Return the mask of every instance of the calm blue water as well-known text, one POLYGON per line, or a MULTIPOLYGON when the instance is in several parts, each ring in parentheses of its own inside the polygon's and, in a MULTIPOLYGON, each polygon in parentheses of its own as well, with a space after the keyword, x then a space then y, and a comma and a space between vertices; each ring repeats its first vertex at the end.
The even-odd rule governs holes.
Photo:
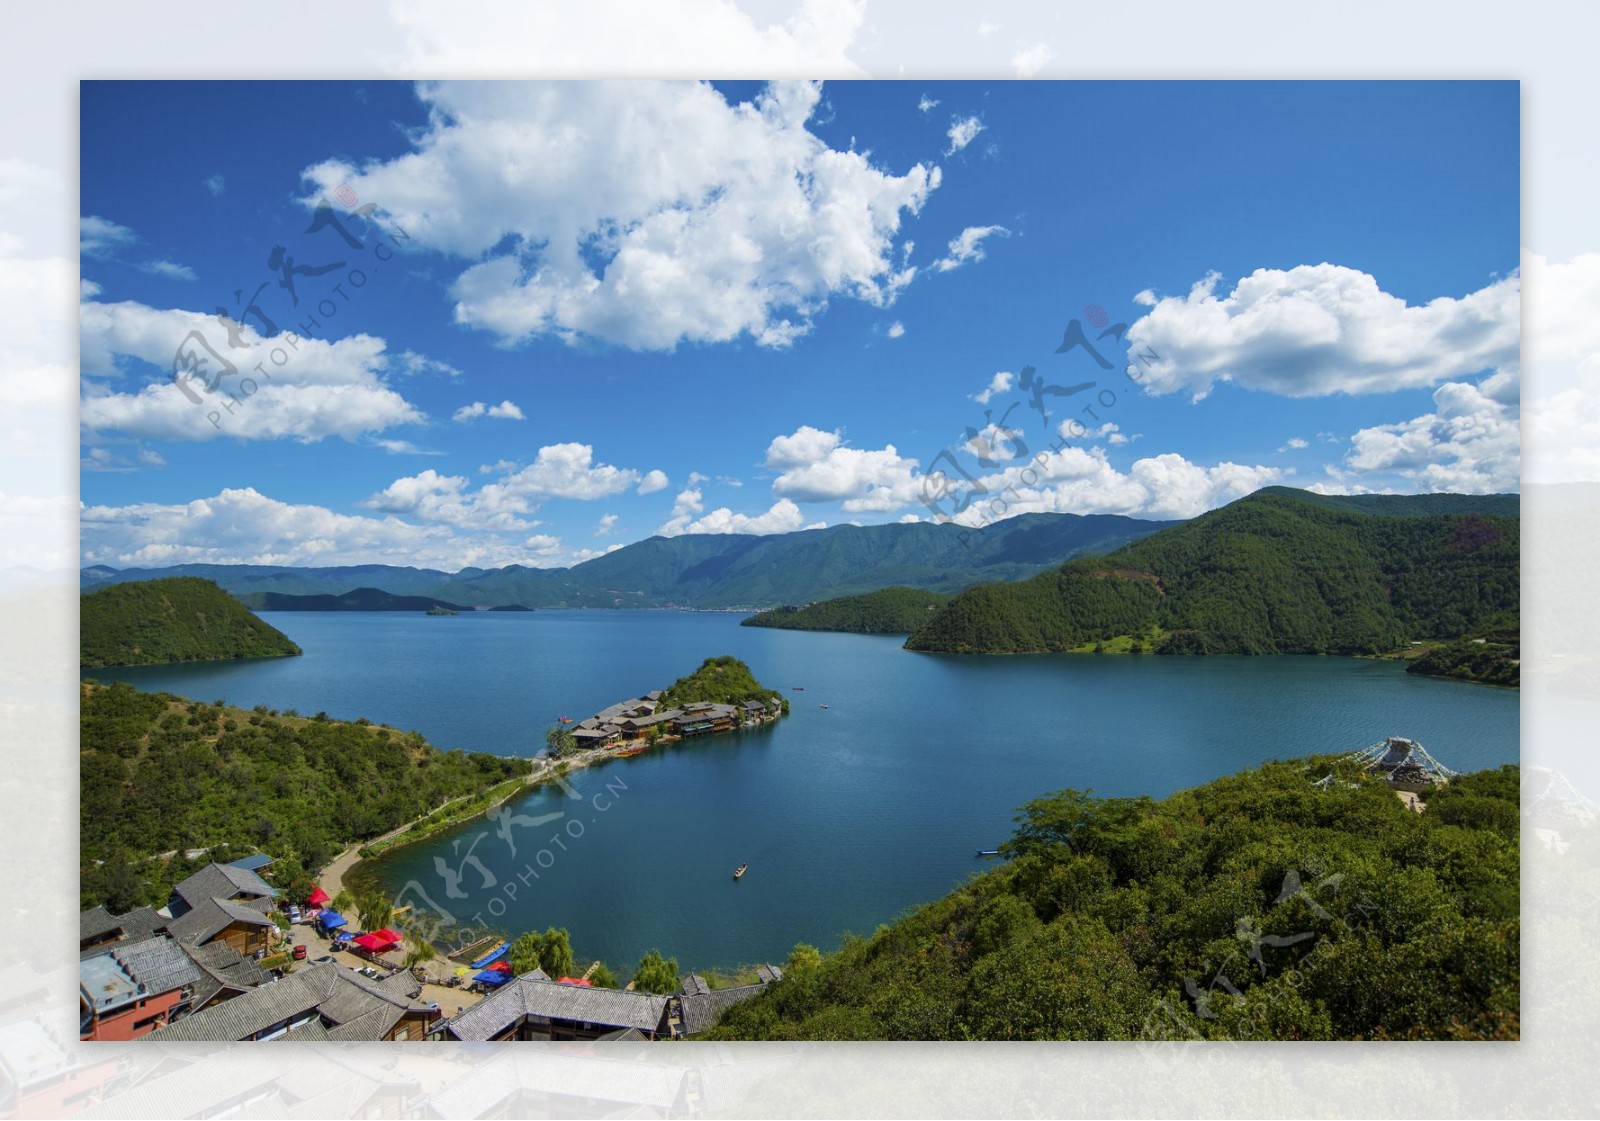
POLYGON ((669 684, 710 655, 733 653, 791 700, 793 713, 773 728, 702 739, 577 774, 578 801, 559 790, 532 793, 509 807, 524 819, 562 813, 545 824, 508 826, 509 842, 483 821, 367 865, 393 892, 413 880, 461 922, 476 915, 505 932, 565 925, 580 957, 599 957, 626 971, 652 946, 695 968, 784 958, 797 941, 833 948, 845 930, 863 932, 941 894, 982 865, 972 854, 1007 837, 1016 805, 1068 785, 1111 795, 1164 795, 1273 758, 1360 748, 1390 733, 1411 736, 1459 771, 1518 761, 1518 693, 1409 676, 1395 663, 1336 658, 972 657, 911 654, 900 649, 901 639, 743 628, 731 613, 552 611, 461 615, 274 613, 267 618, 307 651, 301 658, 179 667, 142 667, 93 673, 199 699, 370 719, 423 733, 435 745, 529 755, 560 714, 581 718, 616 700, 669 684), (433 857, 455 869, 478 836, 473 853, 496 880, 490 888, 472 867, 462 868, 461 899, 449 899, 433 857), (730 874, 741 861, 751 870, 736 884, 730 874))

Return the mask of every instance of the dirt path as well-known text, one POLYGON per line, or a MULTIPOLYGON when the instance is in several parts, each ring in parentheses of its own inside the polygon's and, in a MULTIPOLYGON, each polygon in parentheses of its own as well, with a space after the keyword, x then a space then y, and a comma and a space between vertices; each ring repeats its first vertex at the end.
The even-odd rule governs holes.
POLYGON ((331 897, 336 897, 343 888, 345 876, 359 860, 358 853, 361 845, 357 844, 348 848, 323 869, 317 880, 318 886, 331 897))

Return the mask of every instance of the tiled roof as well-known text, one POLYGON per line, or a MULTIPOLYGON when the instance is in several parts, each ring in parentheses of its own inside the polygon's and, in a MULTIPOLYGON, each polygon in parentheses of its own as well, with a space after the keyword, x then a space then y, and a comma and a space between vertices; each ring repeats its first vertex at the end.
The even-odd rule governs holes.
MULTIPOLYGON (((170 919, 147 906, 132 909, 120 916, 111 915, 102 905, 80 913, 80 942, 118 932, 122 933, 121 941, 132 942, 146 939, 165 929, 170 919)), ((99 953, 104 945, 89 948, 83 953, 88 954, 99 953)))
MULTIPOLYGON (((239 996, 190 1015, 148 1036, 155 1040, 231 1041, 248 1039, 286 1021, 315 1011, 321 1019, 334 1025, 328 1028, 329 1039, 356 1040, 380 1040, 411 1006, 406 983, 373 982, 335 964, 325 963, 305 968, 277 982, 267 983, 239 996)), ((417 983, 406 974, 409 987, 417 983)), ((419 990, 410 987, 410 996, 419 990)))
POLYGON ((149 994, 163 993, 199 982, 201 971, 176 942, 167 936, 152 938, 132 945, 112 947, 111 953, 136 980, 141 983, 149 994))
POLYGON ((202 900, 216 898, 229 899, 240 894, 271 899, 279 893, 253 871, 235 866, 211 863, 175 886, 175 894, 192 908, 202 900))
POLYGON ((214 936, 235 922, 264 927, 275 927, 274 921, 259 909, 247 903, 225 899, 197 899, 187 911, 169 922, 168 928, 175 937, 189 945, 196 945, 214 936))
POLYGON ((480 1041, 491 1039, 531 1016, 604 1024, 616 1028, 633 1028, 652 1033, 660 1030, 668 1002, 667 996, 563 984, 533 973, 521 975, 445 1025, 455 1039, 480 1041))
POLYGON ((710 990, 692 994, 687 992, 677 998, 684 1035, 694 1035, 710 1028, 727 1009, 764 991, 766 984, 757 984, 710 990))
POLYGON ((118 928, 118 923, 104 906, 97 906, 80 913, 80 940, 84 940, 102 935, 118 928))
POLYGON ((142 998, 164 994, 201 980, 201 971, 172 939, 164 936, 149 938, 134 944, 117 943, 104 948, 100 954, 80 959, 80 987, 98 1013, 106 1013, 142 998))
POLYGON ((198 964, 204 974, 193 990, 192 1007, 202 1007, 211 1001, 224 988, 246 989, 267 983, 267 974, 257 965, 223 942, 212 942, 200 946, 183 948, 198 964))

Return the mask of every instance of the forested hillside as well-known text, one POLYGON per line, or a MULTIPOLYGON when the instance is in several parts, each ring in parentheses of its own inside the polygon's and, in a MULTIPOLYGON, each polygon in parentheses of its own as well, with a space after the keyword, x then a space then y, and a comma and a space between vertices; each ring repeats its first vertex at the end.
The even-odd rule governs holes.
MULTIPOLYGON (((746 701, 768 702, 780 692, 757 681, 747 664, 734 657, 726 655, 706 659, 692 674, 678 679, 663 692, 660 702, 663 709, 698 703, 740 704, 746 701)), ((781 699, 781 708, 786 713, 789 707, 787 699, 781 699)))
POLYGON ((434 749, 420 735, 361 722, 350 723, 257 708, 251 711, 137 690, 121 682, 107 687, 88 682, 82 687, 80 759, 80 891, 84 908, 103 903, 115 912, 140 903, 164 905, 171 883, 187 873, 182 850, 227 845, 274 854, 282 865, 317 869, 348 843, 375 837, 447 801, 530 773, 530 760, 434 749), (148 858, 174 850, 180 858, 165 862, 148 858))
MULTIPOLYGON (((982 585, 958 596, 906 642, 912 650, 992 653, 1092 650, 1136 638, 1161 653, 1375 653, 1393 650, 1413 639, 1451 639, 1484 627, 1516 627, 1519 601, 1519 518, 1479 513, 1403 515, 1404 502, 1389 502, 1381 515, 1348 508, 1272 487, 1104 556, 1071 561, 1058 570, 1016 583, 982 585)), ((1427 509, 1447 496, 1410 496, 1427 509)), ((1500 495, 1476 501, 1498 509, 1500 495)))
POLYGON ((1516 767, 1464 776, 1429 797, 1426 814, 1408 811, 1384 784, 1364 778, 1351 764, 1324 759, 1274 763, 1154 802, 1146 798, 1100 800, 1070 789, 1024 806, 1004 864, 865 938, 849 938, 835 955, 797 946, 779 983, 725 1014, 711 1039, 1065 1040, 1070 1039, 1515 1039, 1519 1037, 1519 779, 1516 767), (1331 772, 1336 779, 1320 788, 1312 782, 1331 772))
POLYGON ((210 581, 192 577, 178 577, 151 581, 117 584, 80 597, 80 662, 85 667, 167 663, 301 654, 298 646, 210 581))
POLYGON ((947 603, 950 596, 919 589, 896 587, 856 596, 842 597, 798 607, 780 607, 761 612, 742 620, 742 626, 871 634, 909 634, 927 622, 933 611, 947 603))

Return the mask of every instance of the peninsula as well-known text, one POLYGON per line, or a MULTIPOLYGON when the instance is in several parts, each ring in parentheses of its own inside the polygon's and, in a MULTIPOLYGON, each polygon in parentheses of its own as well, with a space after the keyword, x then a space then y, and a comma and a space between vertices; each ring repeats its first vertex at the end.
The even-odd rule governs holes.
POLYGON ((758 683, 746 663, 726 655, 705 660, 695 672, 674 682, 670 687, 618 702, 568 728, 563 725, 551 730, 547 736, 552 758, 563 758, 583 750, 608 752, 617 755, 637 755, 665 738, 674 740, 771 723, 789 711, 789 703, 776 691, 758 683))
POLYGON ((193 576, 116 584, 81 596, 80 619, 80 664, 85 667, 162 664, 186 662, 300 655, 302 649, 285 635, 262 620, 212 581, 193 576))

